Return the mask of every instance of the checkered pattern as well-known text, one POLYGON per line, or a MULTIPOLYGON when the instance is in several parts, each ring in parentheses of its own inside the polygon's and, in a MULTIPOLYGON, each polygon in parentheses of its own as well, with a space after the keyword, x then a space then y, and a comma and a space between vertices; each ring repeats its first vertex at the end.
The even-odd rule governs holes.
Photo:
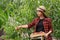
MULTIPOLYGON (((51 30, 53 32, 51 20, 50 18, 45 18, 43 22, 45 33, 47 33, 51 30)), ((28 28, 30 28, 34 26, 35 29, 34 32, 36 31, 36 26, 40 19, 39 18, 35 18, 29 25, 28 23, 28 28)), ((49 35, 46 39, 47 40, 52 40, 52 38, 50 34, 49 35)))

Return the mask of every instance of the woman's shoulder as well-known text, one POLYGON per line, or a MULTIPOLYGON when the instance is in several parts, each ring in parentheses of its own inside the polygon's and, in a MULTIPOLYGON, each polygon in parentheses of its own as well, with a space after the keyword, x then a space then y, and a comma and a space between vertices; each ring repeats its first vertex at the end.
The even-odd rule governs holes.
POLYGON ((44 18, 47 20, 51 20, 51 18, 44 18))
POLYGON ((46 18, 44 19, 51 22, 53 20, 50 18, 46 18))
MULTIPOLYGON (((51 18, 44 18, 47 20, 51 20, 51 18)), ((35 20, 40 18, 37 17, 33 19, 35 19, 35 20)))
POLYGON ((33 19, 35 20, 39 20, 39 18, 37 17, 35 18, 33 19))
POLYGON ((46 18, 44 19, 50 22, 53 20, 50 18, 46 18))
MULTIPOLYGON (((50 18, 45 18, 46 21, 52 21, 52 19, 50 18)), ((33 19, 35 20, 39 20, 39 18, 37 17, 35 18, 33 19)))

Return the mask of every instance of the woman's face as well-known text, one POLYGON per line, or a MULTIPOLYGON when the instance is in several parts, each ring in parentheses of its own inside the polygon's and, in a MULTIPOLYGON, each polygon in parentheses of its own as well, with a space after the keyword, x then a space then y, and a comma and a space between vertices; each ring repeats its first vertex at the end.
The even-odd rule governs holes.
POLYGON ((37 11, 37 14, 39 17, 43 15, 43 13, 39 11, 37 11))

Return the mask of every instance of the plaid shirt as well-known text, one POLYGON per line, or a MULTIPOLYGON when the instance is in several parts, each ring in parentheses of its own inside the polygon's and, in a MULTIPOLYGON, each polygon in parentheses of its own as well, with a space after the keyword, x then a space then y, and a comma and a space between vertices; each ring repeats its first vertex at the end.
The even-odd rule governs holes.
MULTIPOLYGON (((45 33, 47 33, 51 30, 53 33, 52 24, 51 22, 52 22, 50 18, 45 18, 43 21, 44 29, 45 33)), ((36 32, 36 26, 40 19, 41 18, 35 18, 29 25, 28 23, 28 28, 30 28, 34 26, 35 30, 33 31, 36 32)), ((45 39, 48 40, 52 40, 52 38, 50 34, 49 34, 47 38, 45 39)))

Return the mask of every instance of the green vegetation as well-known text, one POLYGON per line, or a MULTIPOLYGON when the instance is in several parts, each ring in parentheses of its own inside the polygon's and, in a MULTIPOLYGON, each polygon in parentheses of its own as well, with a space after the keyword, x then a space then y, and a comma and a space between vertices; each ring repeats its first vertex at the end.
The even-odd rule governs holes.
POLYGON ((30 23, 37 15, 36 14, 36 8, 41 5, 44 5, 45 6, 47 10, 46 11, 46 15, 48 15, 51 19, 52 17, 53 30, 54 28, 53 36, 57 38, 60 38, 60 24, 59 26, 60 22, 60 0, 0 0, 0 29, 3 28, 4 28, 4 30, 6 34, 7 35, 1 37, 5 39, 6 40, 10 40, 8 39, 13 40, 29 40, 29 37, 25 38, 26 37, 21 37, 22 32, 23 33, 28 33, 29 34, 33 31, 26 29, 21 29, 17 31, 14 29, 15 27, 19 25, 26 24, 30 23))

